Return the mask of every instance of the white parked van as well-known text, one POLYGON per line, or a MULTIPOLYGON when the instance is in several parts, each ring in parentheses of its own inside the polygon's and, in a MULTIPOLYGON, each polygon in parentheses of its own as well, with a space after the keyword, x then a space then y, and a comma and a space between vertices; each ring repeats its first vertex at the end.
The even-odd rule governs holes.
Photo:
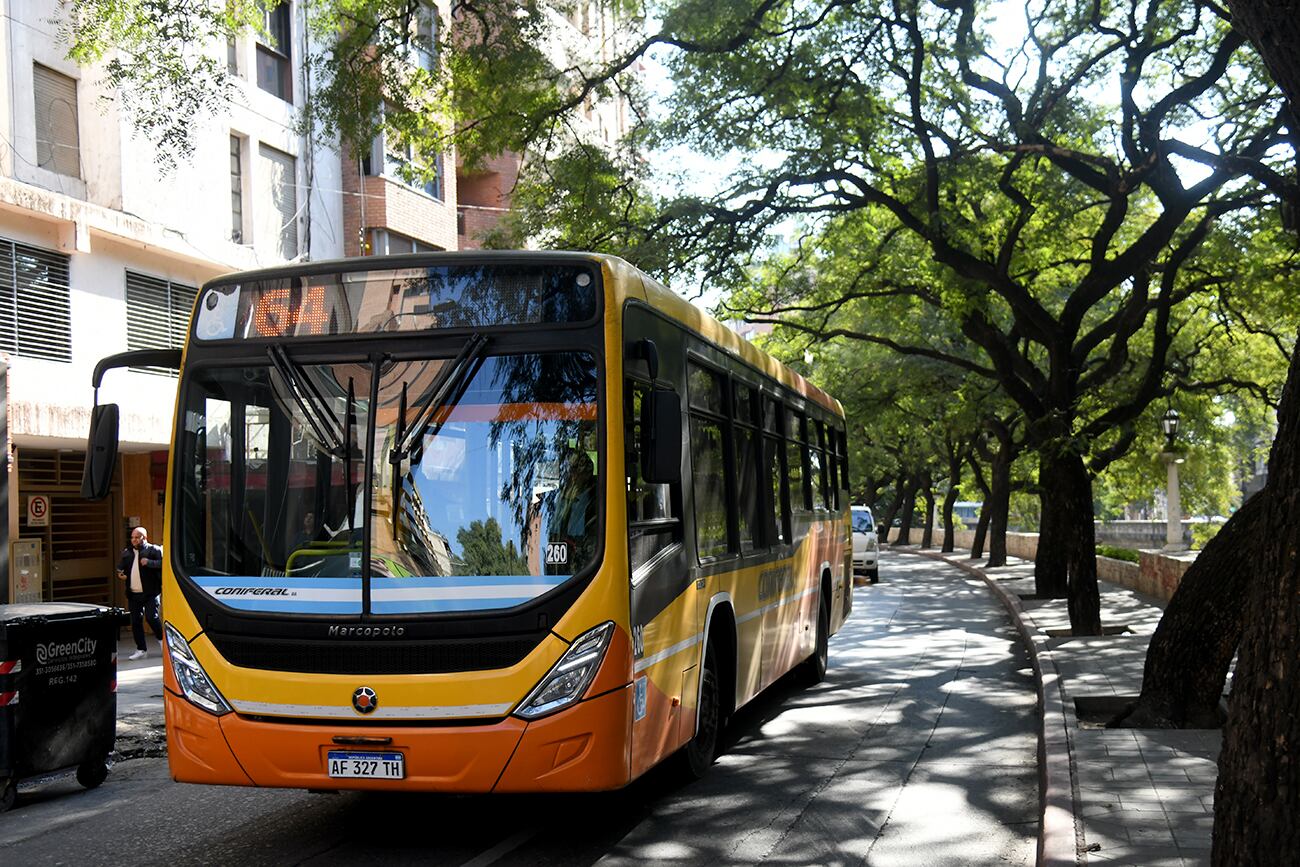
POLYGON ((878 540, 873 515, 867 506, 851 506, 852 532, 852 564, 854 573, 864 573, 873 584, 879 580, 878 554, 878 540))

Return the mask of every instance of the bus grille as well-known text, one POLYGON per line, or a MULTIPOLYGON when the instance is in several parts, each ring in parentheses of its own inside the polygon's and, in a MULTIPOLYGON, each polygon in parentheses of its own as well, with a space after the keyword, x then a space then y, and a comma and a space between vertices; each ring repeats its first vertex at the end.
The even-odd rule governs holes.
POLYGON ((533 636, 414 641, 371 642, 282 640, 207 632, 213 644, 225 659, 236 666, 264 670, 332 674, 424 674, 503 669, 518 663, 538 644, 545 633, 533 636))

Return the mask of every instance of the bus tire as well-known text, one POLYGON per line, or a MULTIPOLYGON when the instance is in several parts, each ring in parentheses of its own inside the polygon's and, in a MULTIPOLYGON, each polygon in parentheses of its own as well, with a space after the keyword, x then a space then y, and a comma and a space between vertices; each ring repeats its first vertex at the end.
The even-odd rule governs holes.
POLYGON ((867 571, 868 580, 871 584, 875 584, 879 582, 879 566, 867 571))
POLYGON ((824 589, 818 607, 817 627, 814 652, 802 663, 801 679, 809 687, 825 681, 828 664, 828 643, 829 637, 830 601, 824 589))
POLYGON ((720 681, 716 654, 711 641, 706 650, 700 692, 698 722, 695 734, 682 749, 677 758, 679 775, 687 780, 699 779, 705 775, 715 760, 723 721, 719 685, 720 681))

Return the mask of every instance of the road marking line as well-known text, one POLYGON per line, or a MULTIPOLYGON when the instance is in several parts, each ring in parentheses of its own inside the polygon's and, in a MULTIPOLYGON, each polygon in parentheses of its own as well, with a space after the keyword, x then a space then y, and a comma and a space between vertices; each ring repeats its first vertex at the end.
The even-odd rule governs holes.
POLYGON ((487 867, 519 847, 536 835, 537 828, 523 830, 504 840, 465 863, 460 867, 487 867))

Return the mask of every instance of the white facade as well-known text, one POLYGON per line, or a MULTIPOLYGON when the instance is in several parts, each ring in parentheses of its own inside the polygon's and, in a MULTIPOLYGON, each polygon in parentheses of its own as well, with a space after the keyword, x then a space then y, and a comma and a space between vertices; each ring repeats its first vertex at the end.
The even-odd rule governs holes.
MULTIPOLYGON (((169 171, 159 170, 154 143, 139 137, 104 88, 102 68, 82 68, 68 61, 58 34, 59 0, 0 0, 0 350, 8 366, 0 397, 7 397, 8 460, 0 510, 0 602, 57 600, 124 603, 112 566, 125 538, 124 524, 143 522, 157 541, 163 540, 165 451, 169 442, 177 379, 172 376, 116 369, 107 375, 99 400, 121 405, 121 485, 114 497, 95 505, 79 498, 79 478, 93 398, 90 375, 99 359, 130 348, 178 346, 189 316, 189 298, 205 281, 226 272, 344 255, 344 200, 340 153, 311 143, 295 131, 295 105, 258 85, 258 59, 272 57, 253 35, 210 49, 224 61, 233 56, 239 98, 226 117, 206 119, 194 133, 194 154, 169 171), (32 500, 46 502, 49 514, 39 519, 32 500), (128 272, 135 302, 128 312, 128 272), (232 140, 240 155, 232 162, 232 140)), ((294 1, 280 27, 277 87, 299 102, 304 91, 305 23, 301 4, 294 1)))
MULTIPOLYGON (((313 146, 294 131, 295 106, 256 85, 256 37, 240 38, 235 46, 240 98, 228 117, 208 119, 196 133, 193 157, 168 172, 160 172, 153 143, 140 139, 106 95, 98 68, 80 68, 67 60, 57 34, 58 0, 0 0, 0 44, 4 45, 0 107, 0 238, 69 255, 72 351, 69 364, 10 355, 10 433, 16 446, 83 447, 91 399, 90 373, 100 357, 127 349, 126 270, 194 287, 225 271, 280 264, 286 259, 279 234, 284 206, 290 204, 299 259, 343 256, 341 162, 337 150, 313 146), (50 170, 49 149, 37 125, 36 75, 40 66, 75 82, 78 169, 76 175, 50 170), (240 178, 243 220, 240 244, 232 239, 231 136, 241 141, 240 178), (284 159, 275 164, 267 155, 286 155, 294 161, 292 184, 285 184, 284 159)), ((163 376, 115 370, 106 379, 100 399, 123 404, 123 450, 166 447, 176 380, 163 376)), ((292 78, 295 97, 303 89, 304 20, 297 3, 292 11, 292 78)), ((61 124, 71 112, 66 106, 53 106, 61 124)))

